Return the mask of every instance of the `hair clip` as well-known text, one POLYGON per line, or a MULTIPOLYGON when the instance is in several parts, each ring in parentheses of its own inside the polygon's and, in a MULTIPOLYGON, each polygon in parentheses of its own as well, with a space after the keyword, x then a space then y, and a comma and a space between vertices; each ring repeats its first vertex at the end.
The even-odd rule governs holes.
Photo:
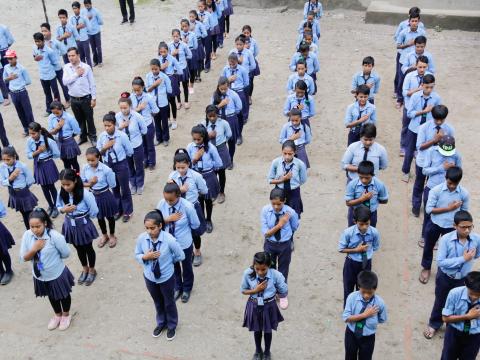
POLYGON ((130 97, 130 93, 128 92, 125 92, 121 93, 120 97, 123 98, 128 98, 130 97))

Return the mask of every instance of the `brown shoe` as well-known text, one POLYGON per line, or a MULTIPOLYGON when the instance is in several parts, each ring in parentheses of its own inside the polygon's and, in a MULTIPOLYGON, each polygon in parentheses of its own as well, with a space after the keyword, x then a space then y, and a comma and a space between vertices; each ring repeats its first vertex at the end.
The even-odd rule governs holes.
POLYGON ((100 239, 97 244, 99 248, 103 248, 107 242, 108 242, 109 238, 107 234, 104 234, 100 239))
POLYGON ((109 236, 109 240, 108 244, 110 248, 114 248, 115 247, 117 243, 117 239, 115 235, 111 235, 109 236))

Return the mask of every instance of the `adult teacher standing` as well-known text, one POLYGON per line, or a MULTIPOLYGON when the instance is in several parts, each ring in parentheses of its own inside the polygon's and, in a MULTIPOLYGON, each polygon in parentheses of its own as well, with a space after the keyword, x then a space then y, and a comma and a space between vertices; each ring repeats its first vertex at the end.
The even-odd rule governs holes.
POLYGON ((129 20, 131 25, 132 24, 133 24, 135 20, 134 0, 119 0, 122 16, 122 20, 121 24, 127 23, 129 20), (127 2, 129 7, 130 15, 128 19, 127 6, 127 2))
POLYGON ((96 146, 97 137, 93 114, 93 109, 96 105, 96 86, 92 70, 90 66, 80 61, 79 53, 77 48, 71 47, 67 52, 69 63, 64 66, 63 73, 63 84, 67 86, 71 101, 71 107, 76 119, 80 126, 81 130, 80 139, 78 145, 81 145, 87 142, 87 137, 91 142, 92 146, 96 146))

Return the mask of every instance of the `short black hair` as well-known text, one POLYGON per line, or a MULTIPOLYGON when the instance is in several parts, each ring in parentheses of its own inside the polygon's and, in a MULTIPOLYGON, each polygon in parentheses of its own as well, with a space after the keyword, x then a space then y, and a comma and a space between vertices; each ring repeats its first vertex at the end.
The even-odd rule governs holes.
POLYGON ((371 212, 369 208, 368 207, 364 205, 360 205, 353 210, 353 217, 356 223, 357 222, 365 222, 370 221, 371 216, 371 212))
POLYGON ((357 283, 358 287, 363 289, 370 290, 376 290, 378 285, 378 279, 377 275, 373 272, 368 270, 364 270, 359 273, 357 277, 357 283))
POLYGON ((423 55, 422 55, 418 57, 416 62, 418 65, 418 62, 422 62, 428 64, 429 64, 429 61, 427 57, 423 55))
POLYGON ((457 166, 453 166, 446 171, 446 178, 456 184, 460 183, 461 180, 463 176, 463 173, 462 168, 461 168, 457 166))
POLYGON ((374 176, 374 166, 373 162, 366 160, 367 161, 362 161, 358 164, 357 173, 360 175, 370 175, 374 176))
POLYGON ((67 54, 71 51, 75 51, 76 54, 79 55, 79 51, 77 47, 72 47, 74 46, 70 47, 67 49, 67 54))
POLYGON ((368 123, 361 127, 360 134, 360 138, 364 137, 367 138, 376 138, 377 134, 376 127, 373 123, 368 123))
POLYGON ((421 11, 420 8, 416 7, 413 7, 409 9, 409 16, 414 15, 414 13, 418 17, 421 11))
POLYGON ((471 214, 468 211, 464 210, 460 210, 454 214, 454 221, 455 225, 457 225, 462 222, 464 221, 473 222, 473 218, 471 214))
POLYGON ((419 36, 417 36, 414 41, 415 44, 426 44, 427 42, 427 38, 425 36, 421 35, 419 36))
POLYGON ((432 109, 431 113, 433 118, 439 120, 444 120, 448 115, 448 108, 444 105, 435 105, 432 109))
POLYGON ((181 191, 179 187, 176 183, 167 183, 164 187, 163 192, 169 194, 173 193, 178 197, 182 196, 181 195, 181 191))
POLYGON ((356 89, 356 94, 370 95, 370 88, 365 84, 361 84, 363 85, 359 85, 356 89))
POLYGON ((68 17, 68 13, 67 10, 63 9, 59 9, 57 15, 58 16, 63 15, 67 17, 68 17))
POLYGON ((92 2, 91 0, 85 0, 83 1, 84 5, 86 4, 90 4, 91 6, 92 2))
POLYGON ((301 53, 305 52, 306 51, 310 51, 310 46, 308 44, 302 43, 299 47, 298 51, 301 53))
POLYGON ((370 65, 374 66, 374 58, 372 56, 369 56, 365 57, 362 61, 362 65, 370 65))
POLYGON ((49 30, 50 31, 51 29, 50 24, 45 22, 46 23, 42 23, 40 26, 41 28, 45 28, 49 30))
POLYGON ((431 84, 435 83, 435 79, 434 75, 430 74, 426 74, 423 78, 423 83, 426 84, 431 84))
POLYGON ((480 271, 472 271, 466 276, 465 281, 465 286, 469 289, 477 293, 480 293, 480 271))
POLYGON ((74 1, 72 4, 72 8, 79 8, 80 10, 81 6, 80 3, 78 1, 74 1))
POLYGON ((283 189, 276 187, 272 189, 270 193, 270 200, 278 199, 282 202, 284 202, 286 201, 286 197, 285 192, 283 189))
POLYGON ((44 36, 42 33, 38 32, 37 32, 33 34, 33 39, 36 41, 45 41, 44 36))
POLYGON ((158 58, 154 58, 151 60, 150 61, 149 65, 152 66, 156 66, 160 67, 161 66, 160 62, 158 58))

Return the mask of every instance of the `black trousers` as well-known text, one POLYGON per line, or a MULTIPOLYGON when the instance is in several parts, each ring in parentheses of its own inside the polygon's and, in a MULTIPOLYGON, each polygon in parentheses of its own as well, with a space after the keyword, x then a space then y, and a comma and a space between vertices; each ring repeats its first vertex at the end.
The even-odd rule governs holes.
POLYGON ((362 268, 362 262, 355 261, 347 257, 346 257, 343 269, 343 277, 344 299, 344 305, 345 307, 346 300, 349 294, 353 292, 357 286, 357 278, 359 273, 364 270, 371 270, 372 264, 371 259, 368 260, 365 269, 362 268))
POLYGON ((446 329, 444 340, 444 344, 442 353, 441 360, 476 360, 479 352, 480 344, 480 334, 471 335, 467 335, 463 333, 449 325, 448 325, 446 329))
POLYGON ((91 106, 91 96, 86 96, 82 98, 71 97, 71 107, 76 119, 80 126, 81 130, 80 139, 83 140, 87 140, 87 135, 90 140, 96 140, 96 130, 94 122, 93 112, 93 108, 91 106))
POLYGON ((364 336, 357 338, 353 332, 347 326, 345 333, 345 360, 371 360, 374 351, 375 339, 375 334, 368 336, 364 336))
POLYGON ((135 19, 134 2, 133 0, 119 0, 122 16, 124 20, 127 20, 128 13, 127 12, 127 8, 126 6, 128 1, 129 12, 130 10, 130 15, 129 20, 131 21, 135 19))

